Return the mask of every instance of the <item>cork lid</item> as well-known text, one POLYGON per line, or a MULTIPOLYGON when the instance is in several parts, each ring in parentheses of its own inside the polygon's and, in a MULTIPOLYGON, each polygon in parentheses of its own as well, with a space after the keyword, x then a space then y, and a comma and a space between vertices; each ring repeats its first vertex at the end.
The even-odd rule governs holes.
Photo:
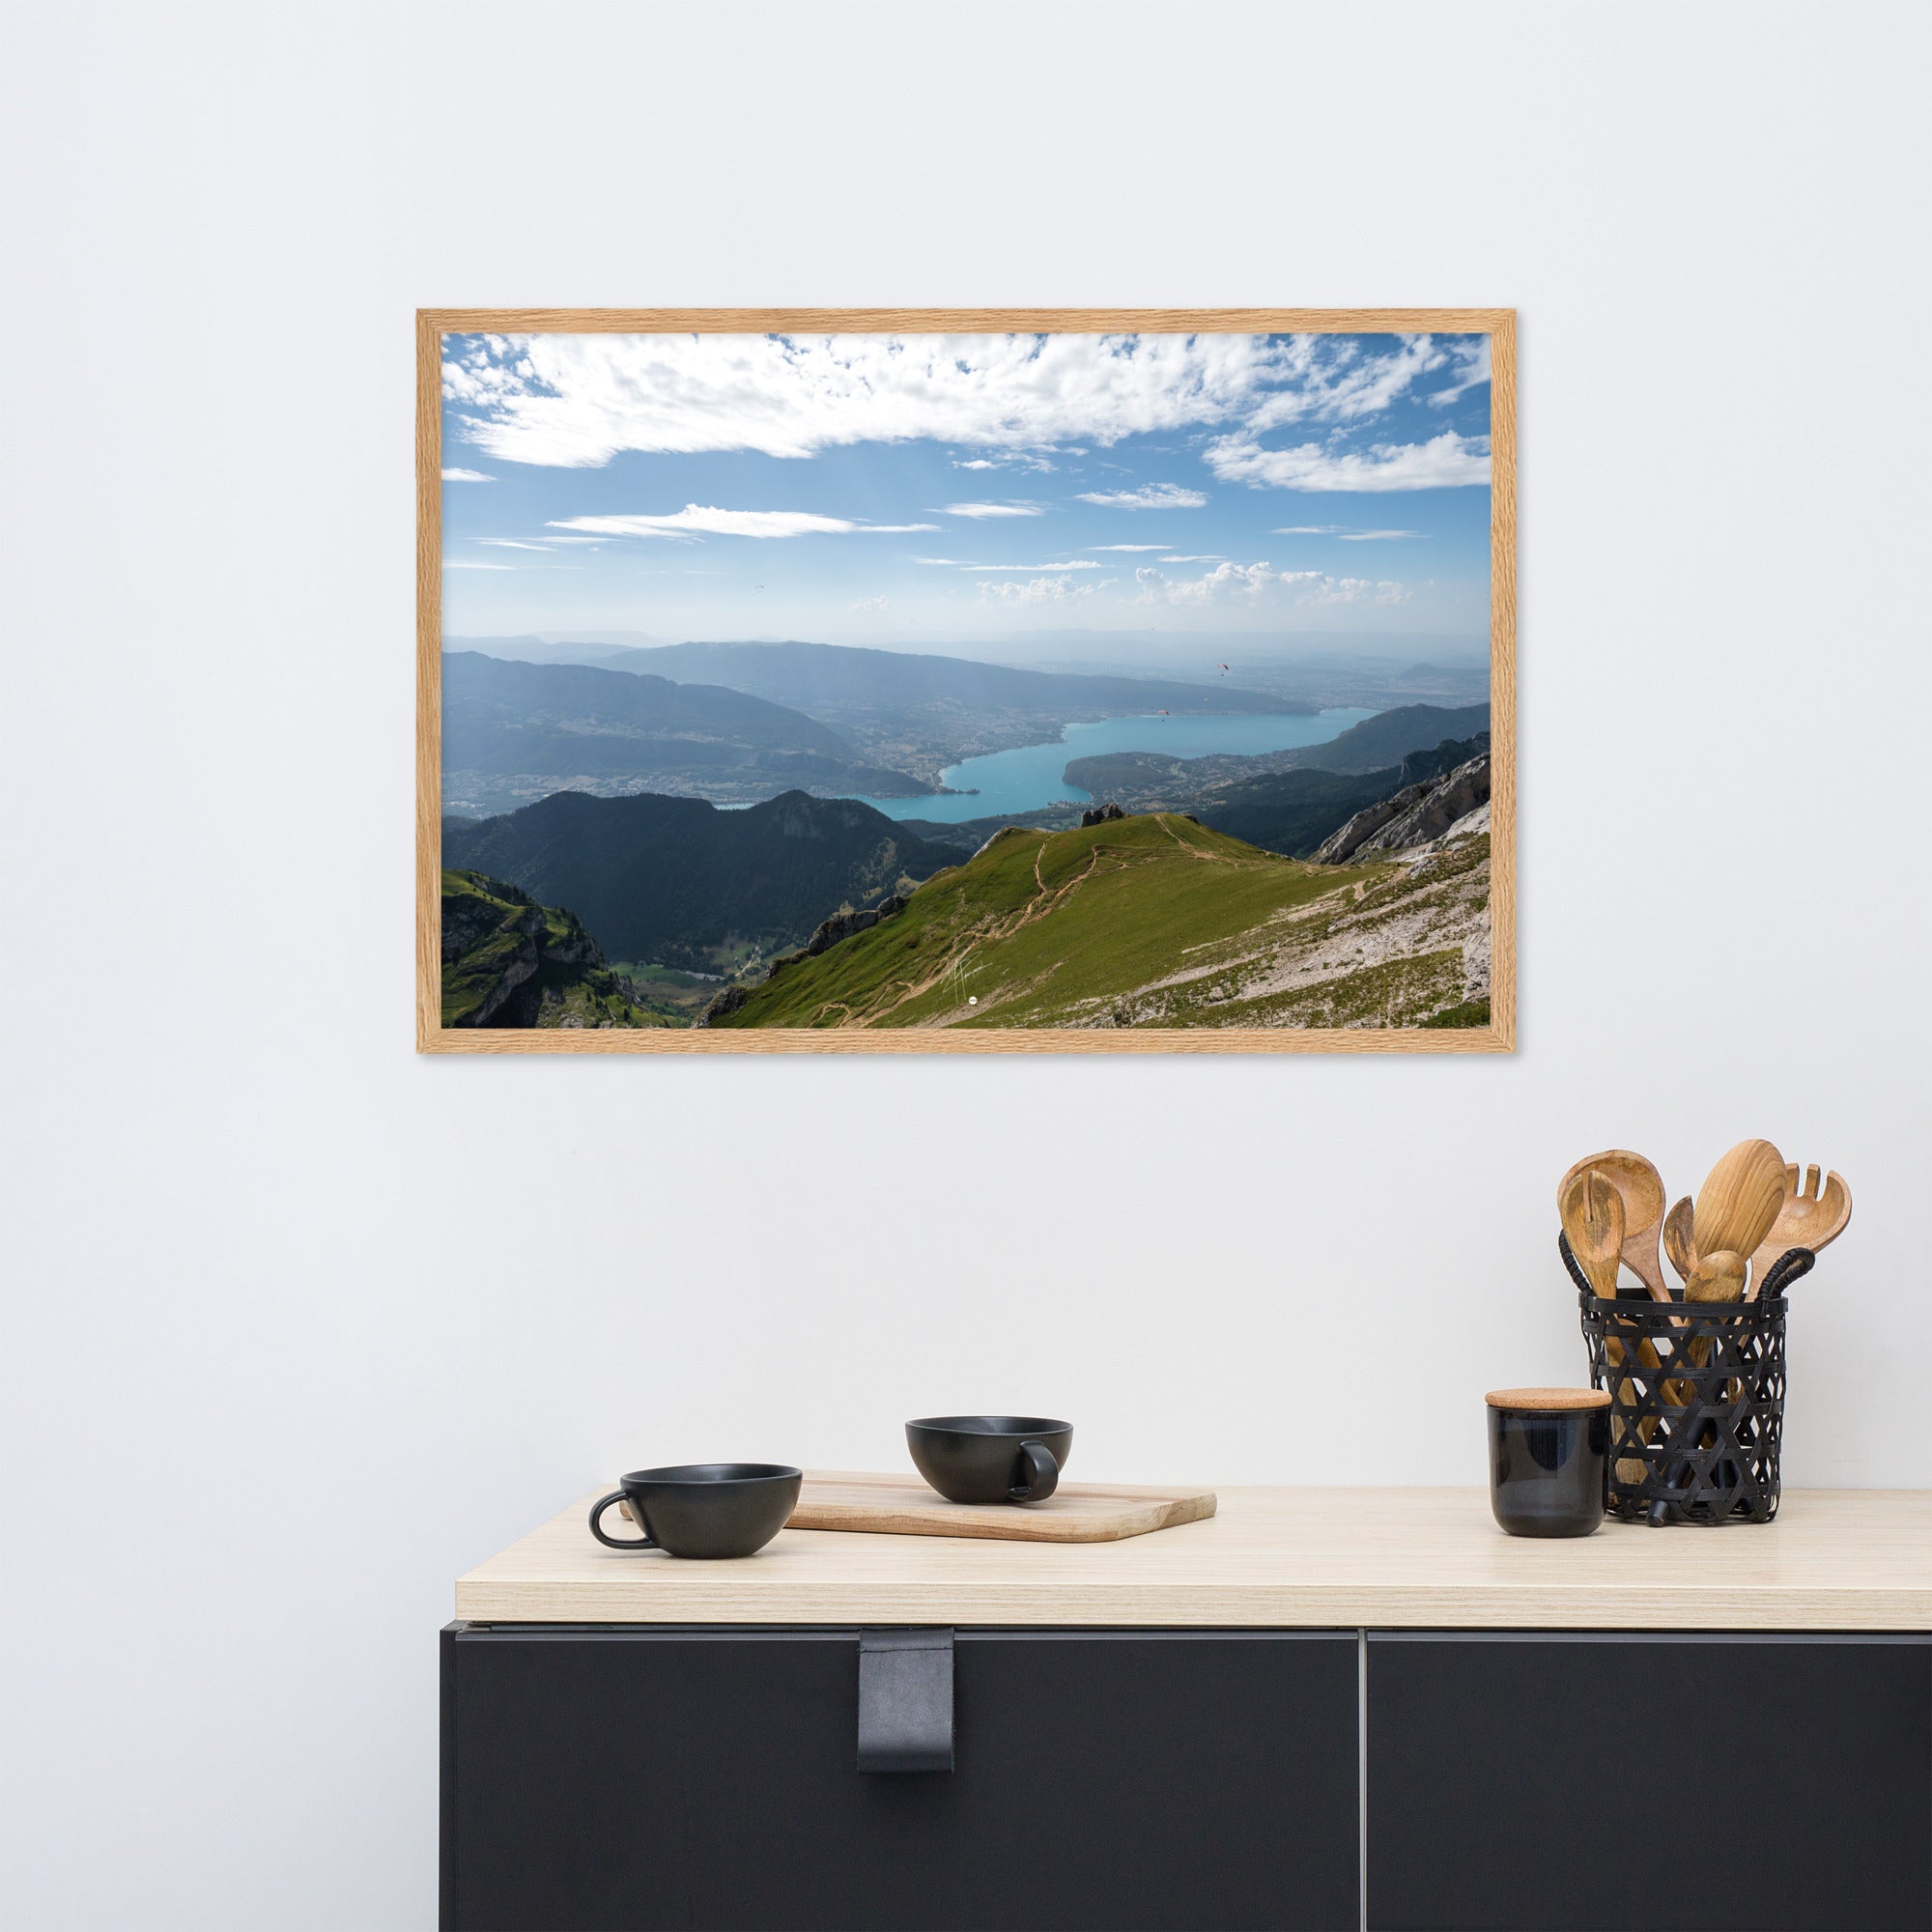
POLYGON ((1611 1399, 1608 1390, 1564 1387, 1523 1387, 1490 1391, 1484 1400, 1491 1408, 1542 1412, 1558 1412, 1608 1407, 1611 1399))

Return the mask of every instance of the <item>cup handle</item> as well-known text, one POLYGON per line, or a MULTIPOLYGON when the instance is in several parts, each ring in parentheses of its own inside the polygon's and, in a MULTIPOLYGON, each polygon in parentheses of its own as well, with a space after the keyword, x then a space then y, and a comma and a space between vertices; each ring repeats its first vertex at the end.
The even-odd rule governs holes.
POLYGON ((1021 1444, 1017 1456, 1014 1474, 1023 1478, 1009 1487, 1009 1497, 1014 1502, 1043 1501, 1055 1493, 1061 1469, 1050 1450, 1041 1442, 1029 1440, 1021 1444))
POLYGON ((599 1542, 613 1549, 626 1550, 653 1548, 659 1547, 645 1525, 639 1521, 641 1540, 619 1540, 609 1535, 602 1527, 601 1519, 606 1511, 614 1504, 623 1504, 627 1498, 621 1490, 603 1496, 591 1509, 588 1520, 591 1532, 599 1542))

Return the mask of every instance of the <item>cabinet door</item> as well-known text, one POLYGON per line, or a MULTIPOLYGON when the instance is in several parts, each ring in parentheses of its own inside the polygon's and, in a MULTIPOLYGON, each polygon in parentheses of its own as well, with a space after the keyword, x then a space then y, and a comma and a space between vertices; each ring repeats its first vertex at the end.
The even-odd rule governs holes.
POLYGON ((1358 1924, 1357 1644, 1353 1634, 958 1632, 954 1656, 955 1770, 885 1776, 857 1771, 858 1631, 465 1629, 443 1635, 443 1926, 462 1932, 598 1932, 655 1927, 991 1932, 991 1928, 1304 1928, 1347 1932, 1358 1924))
POLYGON ((1371 1635, 1368 1642, 1368 1925, 1453 1932, 1924 1932, 1932 1923, 1932 1640, 1921 1638, 1550 1634, 1495 1635, 1371 1635))

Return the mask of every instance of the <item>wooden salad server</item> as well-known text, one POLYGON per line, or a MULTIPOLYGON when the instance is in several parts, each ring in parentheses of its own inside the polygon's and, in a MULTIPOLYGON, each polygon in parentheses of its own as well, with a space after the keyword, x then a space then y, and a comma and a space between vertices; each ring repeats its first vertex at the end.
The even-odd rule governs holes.
POLYGON ((1656 1165, 1638 1153, 1612 1149, 1578 1161, 1564 1176, 1558 1189, 1559 1208, 1577 1176, 1593 1169, 1609 1180, 1621 1197, 1624 1226, 1620 1258, 1640 1279, 1653 1299, 1662 1301, 1672 1298, 1663 1281, 1659 1256, 1659 1237, 1664 1211, 1665 1192, 1656 1165))
POLYGON ((1559 1215, 1573 1253, 1598 1297, 1607 1299, 1616 1295, 1617 1272, 1625 1231, 1623 1200, 1613 1181, 1593 1168, 1573 1174, 1559 1198, 1559 1215))
MULTIPOLYGON (((1610 1179, 1595 1168, 1585 1167, 1567 1176, 1559 1194, 1559 1215, 1573 1255, 1598 1298, 1613 1298, 1617 1291, 1617 1272, 1625 1236, 1623 1196, 1610 1179)), ((1615 1464, 1619 1481, 1640 1484, 1646 1470, 1642 1461, 1623 1457, 1615 1464)), ((1623 1366, 1623 1345, 1616 1338, 1605 1337, 1605 1358, 1611 1369, 1623 1366)), ((1639 1358, 1647 1366, 1658 1366, 1653 1349, 1646 1343, 1641 1346, 1639 1358)), ((1631 1382, 1625 1378, 1618 1392, 1627 1405, 1635 1402, 1631 1382)))
POLYGON ((1784 1169, 1785 1185, 1781 1204, 1770 1233, 1752 1255, 1747 1298, 1756 1299, 1772 1266, 1792 1247, 1804 1247, 1816 1252, 1835 1239, 1849 1222, 1853 1207, 1849 1189, 1838 1173, 1831 1172, 1821 1183, 1819 1166, 1807 1168, 1801 1187, 1799 1166, 1788 1163, 1784 1169))

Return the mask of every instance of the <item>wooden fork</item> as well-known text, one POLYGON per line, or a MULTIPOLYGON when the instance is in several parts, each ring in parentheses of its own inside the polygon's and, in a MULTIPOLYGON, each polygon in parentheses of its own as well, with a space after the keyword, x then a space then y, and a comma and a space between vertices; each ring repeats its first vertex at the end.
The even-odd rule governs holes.
POLYGON ((1833 1171, 1821 1181, 1819 1166, 1807 1167, 1802 1187, 1797 1164, 1785 1164, 1785 1194, 1772 1228, 1751 1258, 1750 1280, 1747 1299, 1755 1299, 1772 1266, 1789 1248, 1802 1246, 1816 1252, 1837 1237, 1849 1221, 1853 1204, 1847 1183, 1833 1171))

